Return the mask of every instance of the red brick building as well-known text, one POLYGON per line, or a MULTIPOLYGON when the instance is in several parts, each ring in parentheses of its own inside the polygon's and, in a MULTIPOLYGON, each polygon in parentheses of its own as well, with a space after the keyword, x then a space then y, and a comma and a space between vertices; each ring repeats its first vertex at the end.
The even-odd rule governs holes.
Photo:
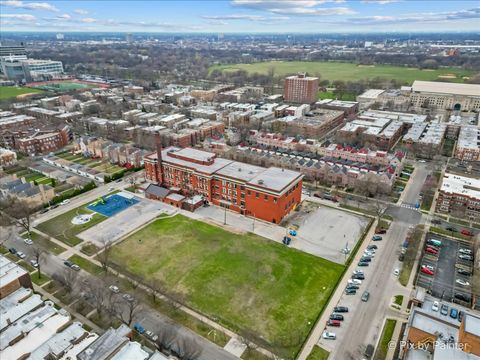
POLYGON ((304 73, 299 73, 298 75, 285 78, 284 87, 284 100, 285 102, 310 104, 316 102, 318 98, 318 85, 319 79, 316 77, 309 77, 304 73))
POLYGON ((70 130, 68 126, 66 126, 61 129, 48 131, 39 131, 34 133, 27 137, 21 138, 16 141, 15 146, 21 152, 30 155, 35 155, 49 153, 61 149, 69 143, 70 139, 70 130))
POLYGON ((161 167, 158 163, 158 152, 145 156, 144 161, 146 179, 163 185, 172 189, 178 188, 184 196, 201 195, 210 202, 248 216, 252 216, 274 223, 280 223, 284 217, 300 203, 301 197, 303 175, 299 172, 272 167, 266 168, 220 158, 216 158, 216 154, 190 148, 181 149, 173 147, 169 147, 160 151, 161 157, 161 167))

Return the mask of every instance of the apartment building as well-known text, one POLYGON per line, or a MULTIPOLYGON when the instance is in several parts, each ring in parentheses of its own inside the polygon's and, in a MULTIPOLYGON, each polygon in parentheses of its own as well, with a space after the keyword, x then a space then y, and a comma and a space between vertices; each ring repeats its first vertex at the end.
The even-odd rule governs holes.
POLYGON ((344 112, 344 116, 348 119, 352 119, 358 114, 359 110, 359 103, 355 101, 346 101, 329 99, 325 99, 315 103, 315 108, 335 110, 339 110, 344 112))
POLYGON ((457 144, 454 156, 456 158, 463 161, 480 161, 480 128, 476 126, 463 126, 459 133, 457 144))
POLYGON ((462 176, 445 172, 439 192, 436 204, 436 211, 450 214, 456 217, 463 218, 467 220, 480 221, 480 179, 473 177, 462 176))
POLYGON ((273 167, 265 168, 234 161, 218 158, 214 153, 188 148, 182 149, 170 147, 146 156, 144 160, 145 166, 145 175, 147 180, 161 184, 172 189, 177 189, 184 195, 200 195, 210 202, 248 216, 252 216, 274 223, 278 223, 300 203, 303 175, 297 172, 273 167))
POLYGON ((318 99, 318 85, 319 79, 316 77, 312 77, 306 76, 306 73, 299 73, 298 75, 290 76, 285 78, 284 85, 284 102, 312 104, 318 99))
POLYGON ((67 125, 59 129, 45 130, 41 130, 33 132, 29 136, 17 139, 14 146, 21 152, 30 156, 38 155, 56 151, 61 149, 69 143, 71 139, 71 132, 69 127, 67 125))

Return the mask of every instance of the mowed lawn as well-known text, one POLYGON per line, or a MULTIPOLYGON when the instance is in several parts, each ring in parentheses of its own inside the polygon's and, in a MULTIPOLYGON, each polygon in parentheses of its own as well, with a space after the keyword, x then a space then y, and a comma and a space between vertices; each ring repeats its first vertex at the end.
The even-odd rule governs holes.
POLYGON ((164 282, 167 288, 184 294, 189 305, 213 318, 236 332, 240 329, 252 331, 262 337, 276 349, 283 346, 289 355, 297 351, 326 302, 343 271, 343 266, 284 246, 253 234, 235 234, 205 223, 177 215, 172 218, 159 219, 129 237, 113 248, 111 259, 115 264, 147 279, 157 278, 164 282))
POLYGON ((423 80, 427 81, 438 80, 442 80, 441 76, 453 76, 453 78, 443 78, 444 81, 463 82, 463 76, 471 76, 474 72, 457 68, 445 68, 434 70, 422 70, 417 68, 383 65, 364 66, 351 63, 335 62, 282 61, 271 61, 249 64, 212 65, 209 69, 209 73, 214 70, 233 71, 244 70, 251 74, 256 73, 263 74, 267 74, 271 68, 275 68, 275 76, 283 76, 305 71, 312 75, 316 73, 320 73, 322 79, 333 81, 337 80, 350 81, 356 81, 376 78, 393 79, 410 84, 415 80, 423 80))
POLYGON ((19 95, 22 95, 32 93, 39 93, 43 92, 42 90, 30 88, 11 86, 3 86, 1 87, 0 88, 0 99, 6 99, 15 97, 19 95))
POLYGON ((58 216, 39 224, 36 228, 42 232, 47 234, 71 246, 74 246, 82 242, 76 235, 97 224, 108 218, 104 216, 91 211, 83 206, 71 210, 58 216), (82 214, 90 214, 94 213, 94 215, 88 223, 77 225, 72 224, 71 221, 75 216, 82 214))

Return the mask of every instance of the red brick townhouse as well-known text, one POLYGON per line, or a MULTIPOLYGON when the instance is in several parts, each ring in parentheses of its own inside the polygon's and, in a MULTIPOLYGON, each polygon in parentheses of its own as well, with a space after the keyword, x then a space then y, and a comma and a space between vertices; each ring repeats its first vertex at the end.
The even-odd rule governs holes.
POLYGON ((280 223, 284 217, 301 202, 302 181, 303 175, 298 172, 272 167, 266 168, 215 157, 217 154, 191 148, 183 148, 170 147, 148 155, 144 159, 146 179, 178 191, 185 195, 202 195, 212 203, 246 215, 251 216, 274 223, 280 223), (161 157, 161 166, 158 166, 159 153, 161 157))

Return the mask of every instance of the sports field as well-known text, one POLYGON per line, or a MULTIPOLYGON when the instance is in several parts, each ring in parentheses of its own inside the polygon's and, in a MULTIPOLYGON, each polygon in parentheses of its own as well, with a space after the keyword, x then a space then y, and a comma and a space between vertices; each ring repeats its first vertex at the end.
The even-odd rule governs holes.
POLYGON ((373 65, 369 66, 350 63, 336 62, 318 62, 296 61, 271 61, 248 64, 214 65, 209 68, 209 73, 216 69, 224 71, 233 71, 244 70, 251 74, 255 73, 266 74, 274 67, 276 76, 283 76, 300 72, 306 72, 312 75, 319 73, 322 79, 333 81, 337 80, 350 81, 356 81, 376 78, 393 79, 410 84, 415 80, 423 80, 428 81, 437 80, 441 80, 453 82, 463 82, 463 77, 473 75, 472 71, 465 70, 458 68, 444 68, 436 70, 422 70, 417 68, 383 65, 373 65))
POLYGON ((5 99, 16 97, 20 95, 22 95, 34 93, 40 93, 44 91, 37 89, 23 87, 9 86, 3 86, 1 87, 0 88, 0 100, 5 99))
POLYGON ((95 87, 94 85, 87 84, 76 82, 67 82, 64 81, 60 82, 49 82, 43 83, 36 85, 31 85, 37 89, 40 89, 50 91, 68 91, 81 89, 85 89, 95 87))
POLYGON ((188 305, 233 330, 248 330, 263 341, 275 352, 289 359, 298 350, 325 304, 343 271, 344 266, 296 250, 253 234, 237 234, 228 232, 218 227, 177 215, 172 218, 159 219, 130 236, 112 249, 111 259, 119 268, 123 268, 150 281, 154 278, 160 279, 168 290, 183 294, 188 305))

